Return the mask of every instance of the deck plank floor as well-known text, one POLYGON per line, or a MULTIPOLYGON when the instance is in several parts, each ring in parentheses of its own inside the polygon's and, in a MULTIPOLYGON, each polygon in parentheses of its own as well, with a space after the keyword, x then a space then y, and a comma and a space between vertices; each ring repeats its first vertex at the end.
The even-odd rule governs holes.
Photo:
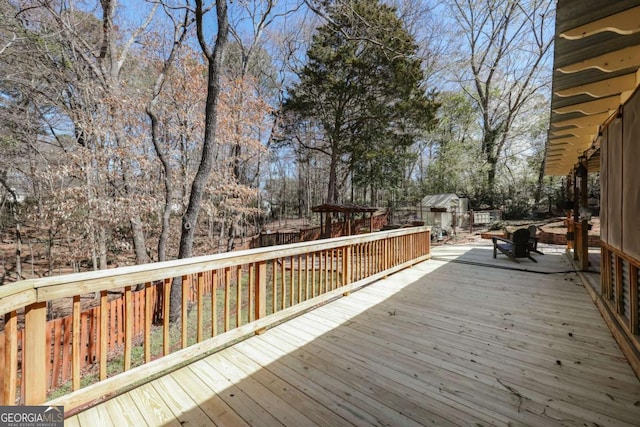
POLYGON ((258 426, 370 426, 468 425, 595 426, 636 426, 640 424, 640 385, 566 257, 551 246, 541 248, 546 255, 536 255, 537 264, 527 260, 517 264, 500 257, 493 259, 491 245, 445 246, 433 248, 433 258, 237 344, 67 419, 68 426, 129 425, 171 426, 243 425, 258 426))

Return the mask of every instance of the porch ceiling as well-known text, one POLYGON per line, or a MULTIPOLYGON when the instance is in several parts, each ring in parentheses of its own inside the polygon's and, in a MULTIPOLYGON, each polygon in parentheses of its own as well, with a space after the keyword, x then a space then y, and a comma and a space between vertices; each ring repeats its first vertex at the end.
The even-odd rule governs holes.
MULTIPOLYGON (((577 162, 578 156, 588 149, 596 146, 596 140, 601 126, 617 113, 618 108, 626 101, 640 84, 640 0, 557 0, 556 27, 551 113, 547 147, 545 173, 549 175, 567 175, 577 162)), ((599 162, 597 157, 589 161, 589 171, 599 171, 599 162)), ((598 156, 599 150, 591 150, 588 154, 598 156)))

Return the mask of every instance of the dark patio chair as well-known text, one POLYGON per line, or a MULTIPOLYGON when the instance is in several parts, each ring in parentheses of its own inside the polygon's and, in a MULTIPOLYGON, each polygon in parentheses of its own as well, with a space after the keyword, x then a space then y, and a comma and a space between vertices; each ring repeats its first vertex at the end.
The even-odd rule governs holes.
POLYGON ((519 229, 513 233, 511 239, 496 237, 492 237, 493 245, 493 257, 496 258, 498 250, 515 262, 519 262, 517 258, 527 258, 535 262, 537 262, 531 255, 531 249, 530 234, 528 229, 519 229))
POLYGON ((543 255, 543 253, 542 252, 538 250, 537 246, 538 242, 538 238, 536 236, 537 231, 537 227, 534 225, 532 225, 528 227, 528 228, 530 235, 529 239, 530 245, 530 250, 539 254, 543 255))

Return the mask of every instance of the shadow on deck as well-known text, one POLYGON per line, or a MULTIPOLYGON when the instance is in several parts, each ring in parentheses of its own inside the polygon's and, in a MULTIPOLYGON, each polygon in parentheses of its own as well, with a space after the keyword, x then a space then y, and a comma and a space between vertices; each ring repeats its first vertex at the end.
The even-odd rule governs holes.
POLYGON ((243 425, 337 426, 342 425, 562 425, 636 425, 640 417, 640 383, 631 370, 567 258, 552 246, 544 248, 545 255, 537 255, 539 262, 512 263, 503 257, 493 260, 490 246, 444 246, 433 249, 433 259, 419 264, 212 355, 69 418, 66 425, 164 425, 168 426, 243 425))

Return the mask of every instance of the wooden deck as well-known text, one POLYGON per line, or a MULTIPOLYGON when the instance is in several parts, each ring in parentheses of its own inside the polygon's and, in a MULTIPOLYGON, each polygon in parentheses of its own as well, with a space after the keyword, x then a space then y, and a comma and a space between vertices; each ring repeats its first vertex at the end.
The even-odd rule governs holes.
POLYGON ((546 255, 536 255, 539 264, 526 260, 517 265, 503 257, 493 260, 491 246, 473 246, 443 246, 433 249, 433 259, 417 265, 192 364, 69 418, 66 425, 205 426, 209 425, 296 426, 386 425, 391 426, 433 425, 634 426, 640 425, 640 385, 576 275, 560 250, 542 249, 546 255), (535 271, 514 271, 513 267, 535 271))

